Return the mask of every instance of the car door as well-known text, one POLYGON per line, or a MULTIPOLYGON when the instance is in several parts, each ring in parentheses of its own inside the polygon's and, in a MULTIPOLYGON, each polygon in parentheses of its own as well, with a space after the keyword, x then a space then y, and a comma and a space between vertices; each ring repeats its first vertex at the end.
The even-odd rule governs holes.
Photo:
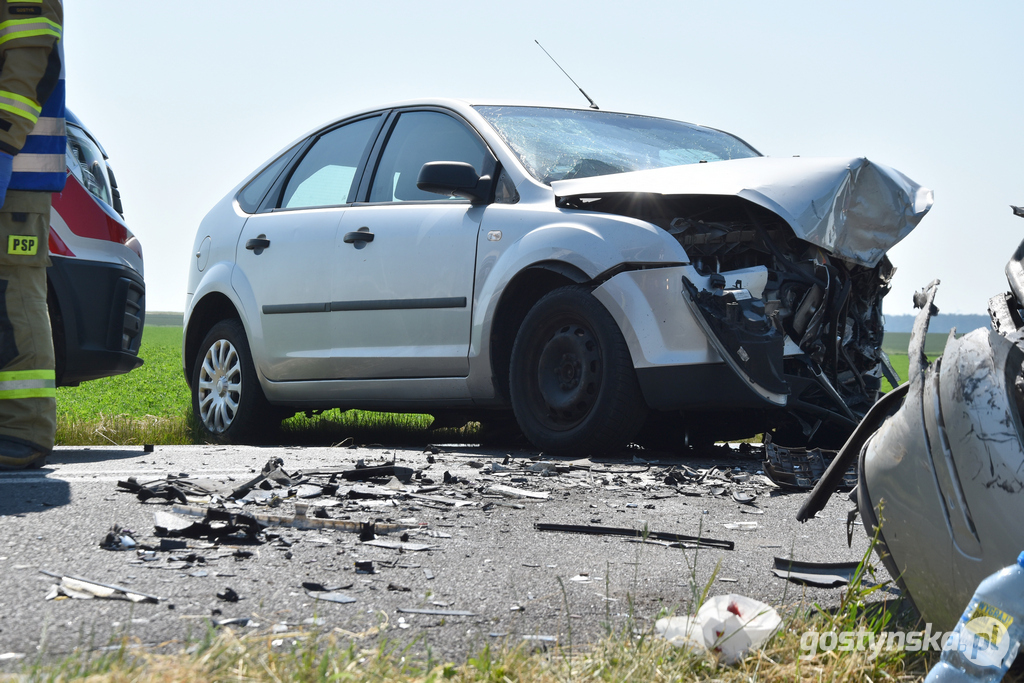
POLYGON ((277 381, 333 378, 337 375, 333 358, 333 341, 329 317, 332 283, 335 270, 334 246, 339 223, 358 183, 358 174, 380 125, 380 115, 342 125, 321 133, 268 198, 269 206, 246 221, 236 252, 236 288, 249 286, 256 304, 260 330, 251 341, 260 371, 269 379, 277 381))
POLYGON ((424 192, 415 186, 421 167, 429 161, 460 161, 472 164, 479 175, 492 172, 496 162, 479 136, 462 120, 442 111, 403 111, 393 121, 368 188, 368 201, 351 206, 342 218, 336 244, 337 273, 330 307, 339 368, 345 378, 458 377, 467 376, 477 237, 485 207, 471 205, 468 200, 424 192))

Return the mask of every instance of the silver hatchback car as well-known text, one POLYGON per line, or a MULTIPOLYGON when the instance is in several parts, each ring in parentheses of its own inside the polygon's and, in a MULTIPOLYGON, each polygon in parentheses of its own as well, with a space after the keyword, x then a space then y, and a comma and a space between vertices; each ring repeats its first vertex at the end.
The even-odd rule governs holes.
POLYGON ((183 362, 197 417, 212 438, 235 442, 253 439, 261 429, 296 411, 339 407, 427 413, 488 421, 512 413, 526 438, 544 451, 569 454, 605 453, 632 441, 681 443, 744 436, 770 429, 785 443, 834 443, 845 437, 877 398, 883 374, 897 381, 882 350, 882 302, 893 268, 884 254, 915 227, 931 206, 931 193, 899 173, 864 159, 767 158, 732 134, 672 120, 604 111, 431 100, 392 105, 352 114, 305 135, 251 174, 210 211, 197 231, 188 281, 183 362))

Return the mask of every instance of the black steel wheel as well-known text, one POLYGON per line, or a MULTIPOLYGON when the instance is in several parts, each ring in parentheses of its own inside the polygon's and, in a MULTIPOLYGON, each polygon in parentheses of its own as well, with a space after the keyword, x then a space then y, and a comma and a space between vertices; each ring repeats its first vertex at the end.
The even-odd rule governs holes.
POLYGON ((264 395, 256 374, 249 345, 241 322, 235 319, 221 321, 214 325, 201 344, 193 365, 191 388, 193 412, 206 436, 211 440, 229 443, 248 443, 265 433, 271 413, 271 409, 264 395))
POLYGON ((546 294, 528 313, 518 333, 513 347, 510 371, 510 391, 514 413, 523 432, 534 445, 547 452, 575 455, 606 453, 617 450, 627 444, 642 426, 647 410, 627 346, 612 316, 583 286, 566 286, 546 294))

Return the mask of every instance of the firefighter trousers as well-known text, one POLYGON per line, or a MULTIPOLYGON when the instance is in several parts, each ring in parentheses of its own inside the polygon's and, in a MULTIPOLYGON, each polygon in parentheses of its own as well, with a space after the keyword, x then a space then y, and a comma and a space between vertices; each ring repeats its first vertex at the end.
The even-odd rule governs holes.
POLYGON ((47 302, 48 235, 51 193, 9 190, 0 212, 0 469, 42 465, 54 444, 56 421, 55 360, 47 302))

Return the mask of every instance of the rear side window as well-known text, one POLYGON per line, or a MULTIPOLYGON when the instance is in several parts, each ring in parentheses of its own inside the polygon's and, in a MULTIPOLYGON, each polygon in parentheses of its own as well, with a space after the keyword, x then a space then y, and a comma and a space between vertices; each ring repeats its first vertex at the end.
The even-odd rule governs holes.
POLYGON ((285 167, 297 152, 297 147, 285 153, 254 178, 250 182, 237 196, 238 205, 247 213, 255 213, 263 199, 285 167))
POLYGON ((370 195, 370 202, 417 201, 432 201, 448 199, 441 195, 421 190, 415 185, 419 173, 425 163, 433 161, 458 161, 470 163, 478 174, 482 174, 490 156, 489 152, 474 132, 461 122, 448 115, 436 112, 419 111, 401 114, 386 144, 375 175, 370 195))
POLYGON ((377 126, 379 117, 372 117, 347 124, 321 135, 294 170, 285 188, 281 208, 309 208, 338 205, 348 203, 359 164, 377 126))

